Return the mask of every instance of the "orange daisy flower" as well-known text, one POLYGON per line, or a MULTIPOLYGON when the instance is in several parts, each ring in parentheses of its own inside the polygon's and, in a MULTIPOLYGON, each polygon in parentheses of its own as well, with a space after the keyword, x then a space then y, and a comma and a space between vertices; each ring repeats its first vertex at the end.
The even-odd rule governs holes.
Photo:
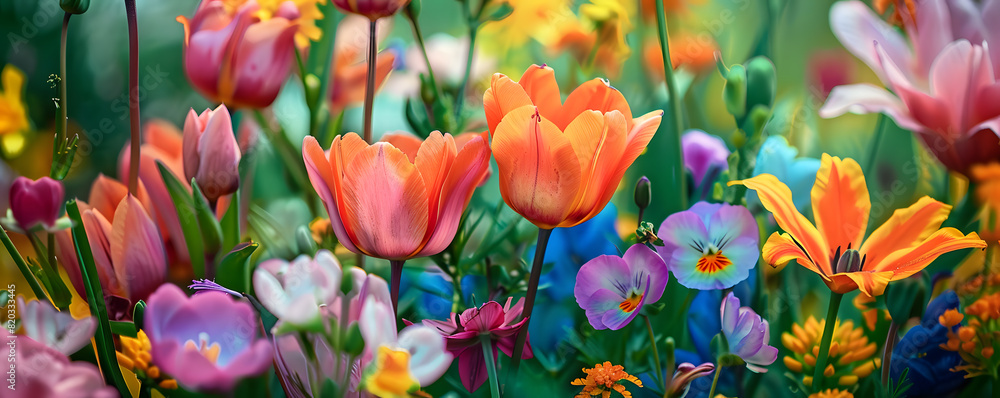
POLYGON ((606 361, 602 364, 596 364, 594 368, 590 369, 584 368, 583 371, 587 374, 587 378, 578 378, 570 383, 573 385, 584 386, 583 391, 576 395, 575 398, 585 398, 600 395, 604 398, 610 398, 612 390, 627 398, 633 397, 631 394, 620 381, 626 380, 641 388, 643 386, 640 380, 624 371, 623 365, 612 365, 610 361, 606 361))

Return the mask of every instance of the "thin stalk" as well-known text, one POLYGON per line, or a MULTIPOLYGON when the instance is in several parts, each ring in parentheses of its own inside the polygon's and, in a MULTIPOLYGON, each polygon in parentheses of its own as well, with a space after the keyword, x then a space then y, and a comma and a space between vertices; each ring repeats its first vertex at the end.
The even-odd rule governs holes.
POLYGON ((881 380, 883 387, 888 387, 890 375, 890 365, 892 352, 897 341, 897 335, 900 324, 894 320, 890 324, 882 356, 882 369, 881 380))
POLYGON ((372 124, 373 106, 375 87, 375 70, 377 51, 376 20, 371 20, 370 24, 368 56, 368 68, 366 78, 366 85, 364 109, 364 124, 363 137, 366 142, 372 144, 372 124))
POLYGON ((56 127, 55 145, 53 147, 53 161, 58 160, 58 151, 62 149, 62 145, 65 140, 66 133, 68 126, 67 100, 66 55, 68 26, 72 13, 66 12, 63 20, 60 45, 60 55, 59 110, 60 120, 56 127))
POLYGON ((390 294, 395 318, 398 318, 398 300, 400 292, 401 277, 405 260, 390 260, 391 274, 390 294))
POLYGON ((709 393, 708 397, 713 397, 715 396, 715 392, 721 371, 723 367, 720 362, 716 368, 715 370, 715 374, 713 378, 713 380, 709 393))
POLYGON ((0 227, 0 239, 17 266, 22 275, 29 285, 35 297, 40 300, 48 300, 48 299, 44 291, 25 261, 14 245, 6 231, 1 225, 0 227))
POLYGON ((458 91, 455 106, 456 119, 461 115, 465 94, 470 77, 475 48, 475 43, 479 25, 479 17, 482 12, 483 7, 480 8, 475 17, 473 17, 470 7, 470 1, 462 1, 462 7, 463 13, 469 26, 469 42, 464 75, 458 91))
MULTIPOLYGON (((336 12, 332 6, 327 14, 327 27, 324 31, 324 40, 329 42, 327 50, 323 53, 316 56, 322 56, 320 63, 324 65, 321 73, 319 94, 316 99, 315 110, 315 114, 311 115, 310 131, 310 135, 316 136, 319 132, 322 123, 328 115, 327 104, 329 97, 329 86, 332 79, 334 54, 335 48, 337 28, 341 14, 336 12)), ((325 145, 325 141, 320 143, 325 145)))
POLYGON ((414 37, 420 49, 427 68, 428 78, 435 98, 440 98, 440 92, 429 57, 426 51, 426 47, 422 33, 417 18, 408 18, 411 22, 414 33, 414 37))
POLYGON ((499 385, 497 378, 496 362, 493 353, 492 345, 490 336, 487 333, 480 336, 483 353, 486 363, 490 387, 491 398, 500 398, 499 385))
POLYGON ((514 382, 516 379, 522 355, 525 348, 532 311, 542 268, 547 245, 553 229, 548 229, 540 228, 532 267, 529 279, 528 289, 525 298, 524 310, 523 311, 524 322, 517 334, 514 351, 511 364, 510 369, 505 377, 505 390, 507 382, 514 382))
POLYGON ((866 172, 873 173, 878 152, 883 140, 887 126, 886 118, 884 115, 880 114, 877 121, 874 140, 871 145, 866 166, 866 172))
POLYGON ((843 298, 843 294, 830 291, 831 294, 828 311, 825 321, 825 325, 819 350, 819 354, 814 372, 812 386, 814 391, 820 391, 823 385, 822 381, 823 371, 827 365, 832 337, 837 319, 840 304, 843 298))
POLYGON ((128 25, 129 45, 129 105, 131 140, 131 149, 129 183, 129 193, 137 196, 138 188, 138 172, 140 160, 140 114, 138 92, 138 65, 139 61, 138 40, 138 33, 135 0, 124 0, 128 25))
MULTIPOLYGON (((687 183, 684 173, 683 153, 681 149, 681 135, 683 131, 682 108, 682 99, 678 97, 677 83, 674 78, 670 55, 668 34, 663 1, 656 1, 656 8, 659 40, 664 67, 664 74, 670 100, 670 115, 672 126, 669 131, 671 142, 670 148, 676 153, 667 153, 666 156, 671 157, 675 160, 671 185, 677 187, 677 192, 687 192, 687 183)), ((677 196, 678 202, 673 209, 669 209, 670 213, 687 209, 687 198, 683 194, 677 196)))
POLYGON ((658 353, 658 350, 654 333, 648 315, 643 314, 646 326, 653 352, 656 375, 655 379, 657 384, 661 388, 665 388, 663 381, 663 375, 660 357, 658 353))
MULTIPOLYGON (((308 188, 311 184, 306 173, 304 164, 300 155, 296 154, 294 145, 283 131, 273 131, 269 123, 260 110, 253 110, 252 114, 258 125, 275 147, 278 154, 287 168, 292 178, 300 188, 308 193, 308 188)), ((307 195, 306 202, 312 210, 314 203, 311 197, 307 195)))
MULTIPOLYGON (((47 233, 47 254, 48 262, 52 270, 58 275, 55 251, 55 234, 51 233, 47 233)), ((41 255, 41 253, 38 254, 41 255)))

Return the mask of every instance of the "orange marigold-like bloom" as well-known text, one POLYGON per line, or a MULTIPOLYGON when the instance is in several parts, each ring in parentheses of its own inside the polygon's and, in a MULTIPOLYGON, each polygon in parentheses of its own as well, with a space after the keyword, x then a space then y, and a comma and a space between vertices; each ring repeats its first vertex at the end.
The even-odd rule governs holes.
POLYGON ((854 396, 851 392, 843 390, 837 389, 829 389, 811 394, 808 398, 853 398, 854 396))
MULTIPOLYGON (((869 342, 862 329, 854 327, 853 321, 849 320, 835 326, 829 352, 828 364, 824 372, 827 379, 838 380, 838 385, 847 386, 856 384, 860 378, 867 377, 880 365, 880 358, 871 359, 877 348, 875 342, 869 342)), ((784 363, 790 371, 804 374, 803 384, 811 387, 814 369, 819 352, 820 341, 826 320, 818 321, 811 315, 803 325, 793 324, 791 333, 786 332, 782 334, 781 341, 793 354, 783 358, 784 363)))
POLYGON ((990 322, 1000 318, 1000 291, 979 298, 965 309, 964 315, 956 310, 948 310, 939 317, 939 323, 948 329, 948 341, 940 346, 944 349, 957 352, 967 364, 955 367, 952 371, 964 371, 968 373, 965 377, 969 378, 986 374, 994 375, 1000 361, 993 360, 995 339, 997 334, 997 322, 990 322), (967 325, 959 325, 964 319, 967 325))
POLYGON ((633 396, 620 381, 626 380, 641 388, 643 386, 640 380, 624 371, 623 365, 612 365, 611 361, 606 361, 602 364, 596 364, 594 368, 590 369, 584 368, 583 372, 587 374, 586 378, 578 378, 570 383, 573 385, 584 386, 583 391, 577 394, 575 398, 585 398, 600 395, 604 398, 610 398, 612 390, 627 398, 633 396))

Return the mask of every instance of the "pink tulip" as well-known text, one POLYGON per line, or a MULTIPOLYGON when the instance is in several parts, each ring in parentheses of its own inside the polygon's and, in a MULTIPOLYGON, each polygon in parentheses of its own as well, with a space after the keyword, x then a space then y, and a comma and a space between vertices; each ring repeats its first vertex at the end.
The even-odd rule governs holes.
POLYGON ((221 105, 214 110, 205 109, 199 116, 193 109, 189 110, 184 126, 183 151, 184 178, 189 181, 193 178, 197 181, 199 187, 210 202, 216 202, 220 196, 233 193, 239 188, 239 172, 238 168, 241 157, 240 149, 235 137, 229 112, 225 105, 221 105))
POLYGON ((261 8, 256 2, 251 0, 237 7, 229 6, 225 0, 203 0, 190 20, 182 16, 177 18, 185 27, 184 64, 187 76, 193 87, 203 95, 216 102, 222 102, 234 107, 265 108, 273 102, 289 74, 294 58, 295 36, 299 27, 288 18, 293 16, 281 9, 272 18, 262 21, 254 14, 261 8))
POLYGON ((52 227, 59 216, 63 201, 64 189, 61 183, 48 177, 43 177, 34 181, 25 177, 17 177, 10 188, 10 204, 13 217, 22 229, 29 230, 41 224, 45 227, 52 227))
POLYGON ((17 307, 20 312, 21 325, 24 334, 32 339, 58 351, 65 355, 71 355, 90 343, 90 339, 94 336, 97 324, 95 317, 88 317, 77 320, 72 317, 68 311, 60 312, 47 301, 33 300, 26 302, 23 296, 17 296, 17 307))
POLYGON ((926 0, 918 3, 915 17, 905 14, 902 19, 908 34, 908 39, 882 20, 861 1, 838 2, 832 7, 830 19, 833 31, 845 47, 869 66, 892 92, 870 84, 854 84, 834 88, 819 114, 824 117, 834 117, 847 112, 860 113, 883 113, 895 120, 896 124, 917 134, 933 154, 949 169, 966 174, 972 164, 1000 160, 1000 83, 1000 25, 991 22, 1000 18, 1000 1, 989 1, 980 6, 965 2, 947 2, 943 0, 926 0))
POLYGON ((7 342, 15 341, 16 349, 11 350, 13 357, 11 362, 16 370, 15 388, 11 391, 4 386, 4 397, 17 398, 62 398, 66 397, 89 398, 110 398, 119 396, 114 388, 107 386, 97 367, 90 363, 80 361, 72 363, 67 356, 26 336, 10 336, 5 328, 0 328, 0 340, 7 342))

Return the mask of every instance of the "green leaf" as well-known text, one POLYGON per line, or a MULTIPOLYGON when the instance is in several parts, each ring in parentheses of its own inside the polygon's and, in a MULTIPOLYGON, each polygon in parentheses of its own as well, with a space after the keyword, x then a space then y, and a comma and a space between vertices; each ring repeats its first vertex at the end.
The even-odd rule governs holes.
POLYGON ((250 260, 252 254, 259 246, 255 241, 238 245, 221 260, 218 266, 215 282, 230 289, 241 292, 245 292, 249 291, 251 273, 250 260))
POLYGON ((88 303, 92 314, 97 318, 98 324, 94 338, 96 343, 98 362, 107 384, 115 386, 122 397, 131 396, 119 366, 113 340, 111 326, 104 300, 104 294, 101 286, 93 256, 82 221, 79 209, 75 200, 70 200, 66 207, 68 216, 73 220, 72 234, 74 244, 80 266, 88 303))
POLYGON ((175 207, 190 257, 195 279, 203 279, 205 274, 205 258, 203 242, 194 208, 192 197, 177 178, 158 160, 157 165, 175 207))
POLYGON ((206 253, 215 253, 219 251, 222 244, 223 234, 222 229, 220 225, 196 181, 192 178, 191 182, 192 192, 192 199, 199 228, 201 232, 204 244, 204 249, 206 253))
POLYGON ((139 330, 144 328, 144 312, 146 307, 146 303, 143 300, 139 300, 135 305, 133 312, 133 322, 136 334, 139 330))
POLYGON ((44 291, 28 265, 20 254, 8 235, 5 229, 0 225, 0 239, 17 266, 22 275, 29 285, 35 297, 41 300, 48 299, 44 291))
POLYGON ((237 190, 232 196, 229 206, 226 211, 221 220, 222 238, 222 250, 230 250, 240 243, 241 237, 239 218, 240 192, 237 190))
POLYGON ((514 9, 508 2, 504 1, 504 2, 491 6, 491 9, 484 13, 481 22, 494 21, 500 21, 506 18, 511 15, 514 9))
POLYGON ((404 108, 406 120, 415 134, 422 138, 426 138, 432 130, 427 117, 424 113, 417 110, 419 105, 415 104, 410 98, 407 98, 404 105, 404 108))
POLYGON ((110 324, 112 333, 117 335, 135 338, 137 335, 137 330, 135 325, 133 322, 121 321, 110 321, 110 324))

